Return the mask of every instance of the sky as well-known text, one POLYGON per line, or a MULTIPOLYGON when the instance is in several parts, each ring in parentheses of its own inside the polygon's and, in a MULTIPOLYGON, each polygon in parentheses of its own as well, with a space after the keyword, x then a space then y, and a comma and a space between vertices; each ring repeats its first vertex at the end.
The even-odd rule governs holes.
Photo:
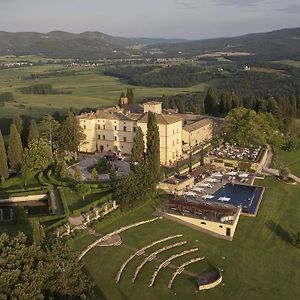
POLYGON ((199 39, 228 36, 234 36, 247 33, 262 32, 291 27, 300 27, 300 0, 294 0, 107 0, 0 0, 0 30, 15 32, 22 31, 48 32, 54 30, 60 30, 78 33, 85 31, 99 31, 116 36, 135 37, 153 37, 199 39))

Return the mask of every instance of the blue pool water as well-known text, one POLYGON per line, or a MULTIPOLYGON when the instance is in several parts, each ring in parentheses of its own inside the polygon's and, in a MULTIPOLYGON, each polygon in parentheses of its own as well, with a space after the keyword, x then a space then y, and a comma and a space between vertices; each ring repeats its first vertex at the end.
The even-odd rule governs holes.
POLYGON ((227 202, 222 202, 232 205, 236 206, 241 205, 242 207, 242 211, 246 213, 252 214, 256 214, 257 207, 264 191, 264 187, 250 186, 240 185, 228 183, 218 190, 213 194, 214 198, 210 200, 218 203, 223 203, 218 199, 221 197, 232 198, 227 202))

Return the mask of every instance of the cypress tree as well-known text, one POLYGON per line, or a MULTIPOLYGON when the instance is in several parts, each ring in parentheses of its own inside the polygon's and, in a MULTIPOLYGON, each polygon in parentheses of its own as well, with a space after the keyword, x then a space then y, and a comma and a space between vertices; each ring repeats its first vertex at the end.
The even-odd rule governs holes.
POLYGON ((7 179, 9 176, 8 166, 7 161, 7 157, 4 142, 1 130, 0 131, 0 178, 2 178, 7 179))
POLYGON ((217 92, 215 88, 210 87, 207 92, 206 96, 204 100, 204 105, 205 113, 208 114, 215 116, 217 116, 219 111, 219 101, 217 92))
POLYGON ((75 154, 75 159, 77 159, 77 151, 80 144, 85 138, 85 133, 84 135, 83 130, 73 112, 69 111, 65 120, 60 128, 59 137, 58 136, 60 148, 67 151, 76 153, 75 154))
POLYGON ((21 167, 23 152, 22 144, 20 135, 15 124, 13 123, 10 128, 10 133, 8 149, 8 156, 9 164, 12 170, 19 171, 21 167))
POLYGON ((127 88, 127 91, 126 96, 128 99, 128 103, 131 104, 133 103, 134 99, 133 89, 131 88, 127 88))
POLYGON ((148 113, 147 130, 147 164, 154 183, 155 184, 159 181, 161 177, 160 162, 160 148, 159 129, 156 120, 155 114, 151 112, 148 113))
POLYGON ((18 132, 19 132, 20 136, 22 134, 23 126, 23 120, 20 116, 20 114, 19 116, 18 114, 14 116, 13 121, 13 125, 14 123, 16 127, 18 132))
POLYGON ((144 146, 145 148, 144 141, 144 136, 142 131, 140 127, 137 127, 136 135, 134 138, 133 142, 132 155, 131 159, 132 163, 139 162, 137 163, 142 163, 144 159, 144 146))
POLYGON ((39 131, 35 120, 31 120, 30 122, 28 138, 27 137, 27 142, 29 145, 30 141, 40 138, 39 137, 39 131))

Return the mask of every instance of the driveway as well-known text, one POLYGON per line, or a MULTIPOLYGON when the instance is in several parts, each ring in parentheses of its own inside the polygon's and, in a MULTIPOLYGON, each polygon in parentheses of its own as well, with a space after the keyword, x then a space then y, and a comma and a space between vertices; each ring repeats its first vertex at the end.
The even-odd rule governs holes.
MULTIPOLYGON (((69 171, 71 175, 73 175, 76 167, 79 166, 81 170, 84 180, 91 180, 91 174, 92 173, 88 172, 88 168, 96 164, 99 159, 104 157, 107 153, 97 153, 93 155, 78 155, 79 162, 69 167, 69 171)), ((130 167, 129 160, 130 159, 126 158, 122 160, 118 160, 117 161, 109 162, 117 167, 117 177, 121 177, 129 173, 130 171, 130 167)), ((108 180, 109 178, 109 174, 99 174, 99 180, 108 180)))

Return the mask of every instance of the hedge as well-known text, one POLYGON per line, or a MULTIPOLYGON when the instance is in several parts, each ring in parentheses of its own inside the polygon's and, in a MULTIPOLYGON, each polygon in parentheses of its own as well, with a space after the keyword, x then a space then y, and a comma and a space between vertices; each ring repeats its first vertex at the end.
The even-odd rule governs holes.
POLYGON ((98 206, 100 205, 98 204, 102 204, 104 205, 111 201, 112 197, 112 195, 111 194, 107 194, 98 200, 83 207, 79 209, 74 210, 72 213, 73 216, 78 216, 83 213, 85 213, 98 206))
POLYGON ((67 201, 64 191, 64 188, 59 188, 58 190, 60 194, 61 202, 62 200, 64 211, 64 213, 68 218, 70 214, 70 212, 67 201))

